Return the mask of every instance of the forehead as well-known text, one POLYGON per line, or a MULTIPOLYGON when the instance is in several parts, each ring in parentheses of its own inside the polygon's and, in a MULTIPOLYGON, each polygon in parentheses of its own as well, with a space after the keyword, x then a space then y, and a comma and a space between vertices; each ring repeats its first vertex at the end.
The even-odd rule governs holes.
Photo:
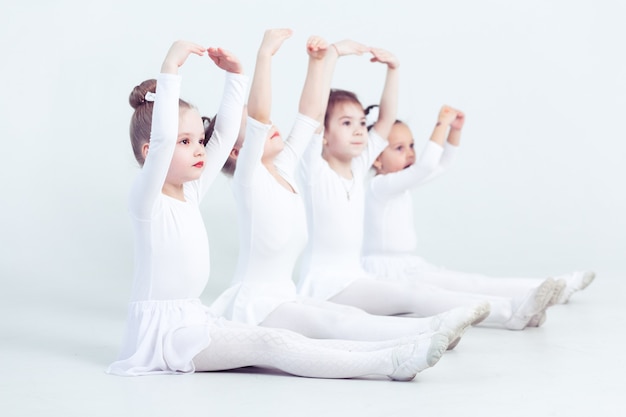
POLYGON ((204 125, 201 117, 198 111, 194 108, 180 108, 179 113, 179 131, 200 131, 204 132, 204 125))
POLYGON ((388 137, 389 142, 413 141, 412 133, 407 125, 403 123, 395 123, 392 127, 388 137))
POLYGON ((344 117, 362 118, 365 117, 364 110, 360 104, 349 101, 343 101, 335 105, 333 109, 333 117, 339 118, 344 117))

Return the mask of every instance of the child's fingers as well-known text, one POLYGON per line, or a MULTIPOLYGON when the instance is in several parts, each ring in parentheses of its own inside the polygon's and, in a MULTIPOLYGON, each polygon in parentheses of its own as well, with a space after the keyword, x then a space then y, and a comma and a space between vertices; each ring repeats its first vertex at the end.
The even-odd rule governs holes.
POLYGON ((325 49, 329 46, 328 45, 324 38, 322 38, 318 36, 311 36, 308 41, 307 44, 307 48, 310 50, 314 50, 325 49))
POLYGON ((189 42, 187 45, 187 47, 190 53, 193 53, 198 55, 202 55, 206 52, 206 48, 204 46, 197 44, 189 42))

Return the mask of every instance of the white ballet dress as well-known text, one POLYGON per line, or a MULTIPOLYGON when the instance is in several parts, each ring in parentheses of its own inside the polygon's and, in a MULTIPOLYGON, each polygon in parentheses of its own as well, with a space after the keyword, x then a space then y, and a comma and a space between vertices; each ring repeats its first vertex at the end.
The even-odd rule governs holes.
POLYGON ((304 207, 294 176, 298 164, 319 123, 309 117, 299 114, 291 132, 285 142, 285 147, 275 159, 274 164, 281 176, 291 185, 295 192, 288 190, 277 181, 261 162, 267 134, 271 127, 248 117, 245 141, 240 150, 232 183, 233 192, 237 204, 239 243, 239 254, 236 270, 230 287, 219 296, 211 306, 212 310, 231 320, 256 325, 262 322, 272 311, 285 302, 292 302, 298 300, 293 275, 295 266, 306 241, 307 234, 304 207))
POLYGON ((414 217, 414 210, 411 190, 439 176, 450 166, 456 157, 457 147, 447 144, 441 146, 432 141, 428 141, 418 160, 408 168, 394 173, 374 176, 366 181, 363 253, 363 265, 369 272, 381 277, 399 280, 420 261, 416 259, 417 239, 414 217))
POLYGON ((362 263, 364 268, 379 279, 402 282, 417 285, 424 294, 428 294, 429 303, 423 306, 427 314, 435 314, 459 304, 474 300, 485 300, 491 303, 491 315, 483 322, 487 325, 501 325, 510 319, 516 305, 543 281, 539 279, 490 277, 480 274, 455 271, 431 264, 417 254, 417 238, 414 220, 414 210, 411 190, 435 178, 445 171, 457 157, 457 147, 447 144, 443 147, 429 140, 418 161, 410 167, 398 172, 374 176, 367 182, 364 230, 364 239, 362 263))
POLYGON ((219 324, 219 319, 198 299, 206 286, 210 271, 209 246, 205 227, 199 208, 199 203, 222 166, 237 138, 243 108, 247 77, 227 72, 223 98, 221 102, 214 133, 206 147, 206 163, 201 178, 184 184, 184 202, 163 194, 162 189, 177 142, 178 130, 180 79, 179 75, 163 74, 158 75, 149 150, 145 163, 131 189, 129 207, 135 239, 135 272, 121 352, 117 360, 108 367, 107 373, 125 376, 165 373, 185 373, 194 372, 193 357, 210 344, 210 328, 219 324))
POLYGON ((333 170, 322 156, 322 135, 316 135, 306 151, 299 169, 299 177, 302 187, 306 211, 309 238, 302 256, 300 273, 297 280, 299 294, 321 300, 328 300, 340 292, 357 279, 374 279, 361 267, 361 253, 363 237, 364 197, 364 178, 375 159, 387 145, 387 141, 373 129, 369 131, 368 145, 361 155, 352 160, 353 181, 348 181, 333 170))

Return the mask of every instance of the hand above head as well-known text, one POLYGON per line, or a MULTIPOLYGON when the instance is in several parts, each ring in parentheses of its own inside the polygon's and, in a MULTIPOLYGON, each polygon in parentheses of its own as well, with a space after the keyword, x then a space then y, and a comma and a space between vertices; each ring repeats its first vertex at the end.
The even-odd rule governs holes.
POLYGON ((290 37, 293 33, 292 29, 285 28, 280 29, 269 29, 265 31, 263 39, 258 51, 258 55, 262 55, 273 56, 281 47, 283 42, 290 37))
POLYGON ((457 109, 456 117, 452 122, 450 125, 450 129, 460 130, 462 129, 465 121, 465 117, 464 113, 458 110, 457 109))
POLYGON ((307 41, 306 49, 308 54, 311 59, 315 59, 319 60, 324 59, 329 47, 329 45, 326 40, 318 36, 312 35, 307 41))
POLYGON ((455 120, 457 116, 458 112, 450 106, 444 105, 440 110, 438 117, 438 125, 450 126, 455 120))
POLYGON ((378 62, 383 63, 387 65, 389 69, 397 69, 399 66, 399 61, 396 56, 391 53, 390 52, 380 48, 371 48, 370 52, 371 52, 373 56, 370 60, 372 62, 378 62))
POLYGON ((371 51, 370 47, 349 39, 339 41, 332 44, 333 48, 339 56, 354 55, 361 55, 371 51))
POLYGON ((200 45, 188 41, 178 40, 173 43, 168 51, 166 56, 162 64, 161 71, 163 73, 178 74, 178 68, 183 65, 190 54, 195 54, 201 56, 206 52, 206 48, 200 45))
POLYGON ((237 74, 241 74, 243 70, 242 66, 238 58, 230 52, 221 48, 211 47, 207 49, 209 58, 220 68, 228 72, 237 74))

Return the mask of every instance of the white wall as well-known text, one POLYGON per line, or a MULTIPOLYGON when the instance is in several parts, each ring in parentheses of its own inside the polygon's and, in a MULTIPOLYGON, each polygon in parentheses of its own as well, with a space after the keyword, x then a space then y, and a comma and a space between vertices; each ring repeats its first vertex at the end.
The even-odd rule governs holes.
MULTIPOLYGON (((348 38, 392 50, 401 60, 400 118, 410 123, 419 149, 426 141, 440 106, 445 103, 464 109, 467 119, 459 161, 447 175, 415 192, 422 254, 430 261, 463 270, 509 275, 546 275, 581 268, 626 273, 625 167, 626 71, 624 52, 626 5, 618 0, 441 1, 240 1, 110 1, 104 4, 76 1, 7 1, 3 2, 0 18, 0 79, 4 84, 0 98, 0 177, 2 181, 0 231, 0 272, 4 286, 24 291, 53 289, 70 297, 77 290, 95 298, 102 288, 118 288, 122 304, 128 296, 132 266, 132 241, 125 205, 129 185, 138 168, 131 154, 127 131, 131 109, 126 99, 134 85, 157 74, 162 58, 173 40, 188 39, 210 46, 222 46, 238 54, 250 75, 264 29, 271 27, 292 27, 296 32, 274 59, 274 120, 284 127, 292 122, 306 66, 305 40, 314 33, 333 41, 348 38)), ((222 289, 234 267, 236 248, 232 197, 225 180, 219 180, 203 207, 212 246, 213 274, 209 293, 222 289)), ((224 76, 207 61, 196 58, 183 68, 183 95, 208 115, 215 112, 224 76)), ((362 57, 348 57, 338 63, 334 86, 356 91, 365 105, 378 101, 385 68, 362 57)))

